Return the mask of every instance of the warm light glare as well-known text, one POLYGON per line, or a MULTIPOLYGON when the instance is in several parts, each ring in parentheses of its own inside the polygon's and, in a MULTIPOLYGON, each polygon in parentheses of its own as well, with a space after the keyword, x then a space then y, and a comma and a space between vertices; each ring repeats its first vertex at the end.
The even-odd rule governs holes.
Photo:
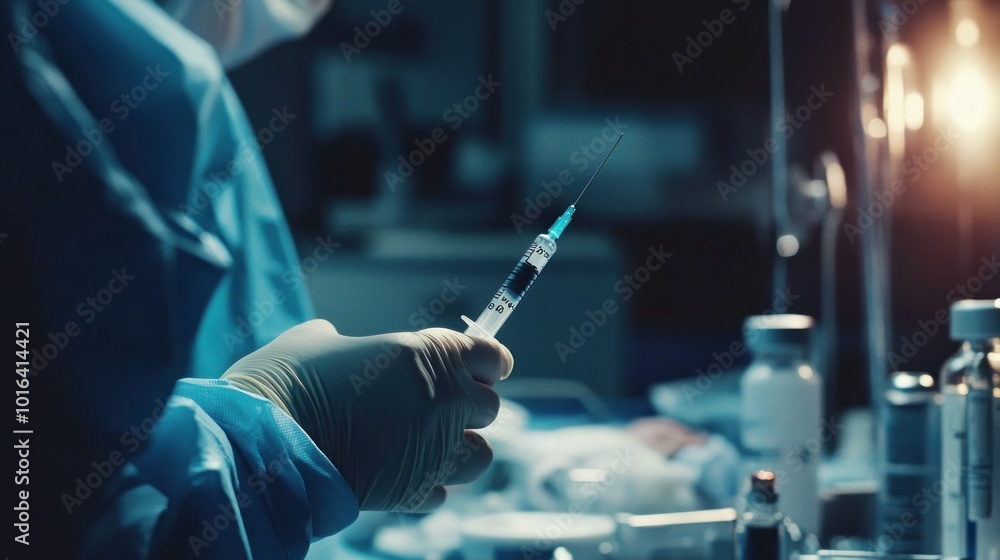
POLYGON ((918 130, 922 127, 924 120, 924 100, 921 94, 916 92, 911 92, 906 94, 904 102, 904 116, 906 127, 911 130, 918 130))
POLYGON ((779 237, 776 244, 779 255, 783 257, 790 257, 795 255, 799 250, 799 240, 793 235, 786 234, 779 237))
POLYGON ((893 382, 895 386, 900 389, 911 389, 917 386, 918 380, 912 375, 906 372, 900 372, 900 374, 894 377, 893 382))
POLYGON ((955 31, 956 39, 959 45, 966 47, 972 47, 978 43, 980 36, 979 26, 975 21, 965 18, 958 22, 955 31))
POLYGON ((922 374, 919 378, 919 383, 922 387, 929 388, 934 385, 934 379, 931 375, 927 374, 922 374))
POLYGON ((877 118, 878 110, 875 104, 870 102, 865 102, 867 103, 863 103, 861 110, 862 121, 867 122, 874 118, 877 118))
POLYGON ((928 116, 933 119, 935 126, 943 126, 946 122, 950 122, 950 117, 948 114, 948 95, 947 97, 948 84, 947 75, 940 73, 933 79, 931 90, 931 97, 927 99, 928 107, 927 105, 928 116))
POLYGON ((884 138, 887 134, 887 128, 885 123, 882 119, 875 117, 868 121, 867 130, 868 134, 874 138, 884 138))
POLYGON ((888 64, 894 66, 904 66, 909 60, 909 52, 902 44, 894 44, 889 47, 886 58, 888 64))
POLYGON ((832 161, 827 167, 827 174, 826 181, 831 205, 835 208, 845 208, 847 200, 846 192, 847 188, 846 183, 846 175, 839 161, 832 161))
POLYGON ((905 149, 905 87, 907 68, 910 64, 911 58, 908 48, 899 42, 890 46, 886 55, 886 64, 884 84, 883 110, 882 117, 885 125, 887 142, 891 157, 896 160, 902 157, 905 149))
POLYGON ((952 118, 957 125, 969 131, 978 129, 986 122, 992 109, 988 83, 982 73, 974 68, 968 67, 959 71, 952 80, 948 90, 949 109, 952 118))

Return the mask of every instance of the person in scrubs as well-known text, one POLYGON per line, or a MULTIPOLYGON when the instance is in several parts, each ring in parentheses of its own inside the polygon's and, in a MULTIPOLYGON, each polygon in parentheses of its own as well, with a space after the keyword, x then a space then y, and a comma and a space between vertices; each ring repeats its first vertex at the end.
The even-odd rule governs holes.
POLYGON ((511 372, 514 359, 500 343, 440 329, 362 337, 344 337, 327 321, 316 320, 304 289, 281 279, 300 264, 253 133, 223 68, 249 59, 267 45, 306 32, 330 4, 322 0, 12 0, 0 6, 0 25, 9 44, 0 57, 0 108, 4 129, 0 149, 0 256, 4 278, 4 332, 15 341, 17 405, 14 427, 15 535, 10 558, 302 558, 313 540, 336 533, 354 520, 360 510, 427 511, 444 502, 444 486, 474 480, 493 459, 489 444, 470 430, 490 424, 500 401, 491 386, 511 372))

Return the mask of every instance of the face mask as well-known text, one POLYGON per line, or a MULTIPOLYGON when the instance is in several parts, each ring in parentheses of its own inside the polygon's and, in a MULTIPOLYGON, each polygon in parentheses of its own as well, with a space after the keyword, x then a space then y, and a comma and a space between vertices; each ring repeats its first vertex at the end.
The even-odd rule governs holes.
POLYGON ((332 4, 331 0, 161 0, 162 8, 189 29, 215 47, 223 64, 228 68, 236 67, 274 44, 306 34, 332 4))

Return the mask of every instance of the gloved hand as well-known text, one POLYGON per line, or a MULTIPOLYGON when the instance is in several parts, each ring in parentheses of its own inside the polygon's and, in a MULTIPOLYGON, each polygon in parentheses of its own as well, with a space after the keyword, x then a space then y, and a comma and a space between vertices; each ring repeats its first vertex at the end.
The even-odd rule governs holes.
POLYGON ((469 482, 479 476, 492 460, 492 449, 482 437, 468 429, 489 426, 499 411, 499 398, 491 387, 510 373, 514 361, 509 351, 495 340, 469 337, 440 327, 411 333, 395 333, 364 337, 341 336, 328 321, 313 320, 289 329, 267 345, 236 362, 222 377, 241 389, 263 396, 284 410, 306 431, 354 490, 362 510, 428 511, 442 504, 446 495, 442 485, 469 482))

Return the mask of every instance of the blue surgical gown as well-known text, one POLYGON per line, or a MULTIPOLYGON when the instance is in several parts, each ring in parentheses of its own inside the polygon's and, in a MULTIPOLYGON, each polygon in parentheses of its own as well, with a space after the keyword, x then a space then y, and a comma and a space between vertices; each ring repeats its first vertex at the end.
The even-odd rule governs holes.
MULTIPOLYGON (((339 531, 357 518, 358 504, 348 484, 296 423, 270 402, 239 390, 218 379, 230 364, 312 314, 293 245, 250 124, 212 49, 147 0, 88 0, 39 2, 14 0, 0 18, 12 47, 3 56, 1 91, 6 126, 0 170, 4 235, 0 252, 6 272, 17 271, 12 306, 32 327, 33 418, 44 414, 46 425, 29 436, 38 454, 29 488, 34 492, 33 546, 63 546, 79 558, 301 558, 312 541, 339 531)), ((275 107, 276 114, 295 114, 296 107, 275 107)))

